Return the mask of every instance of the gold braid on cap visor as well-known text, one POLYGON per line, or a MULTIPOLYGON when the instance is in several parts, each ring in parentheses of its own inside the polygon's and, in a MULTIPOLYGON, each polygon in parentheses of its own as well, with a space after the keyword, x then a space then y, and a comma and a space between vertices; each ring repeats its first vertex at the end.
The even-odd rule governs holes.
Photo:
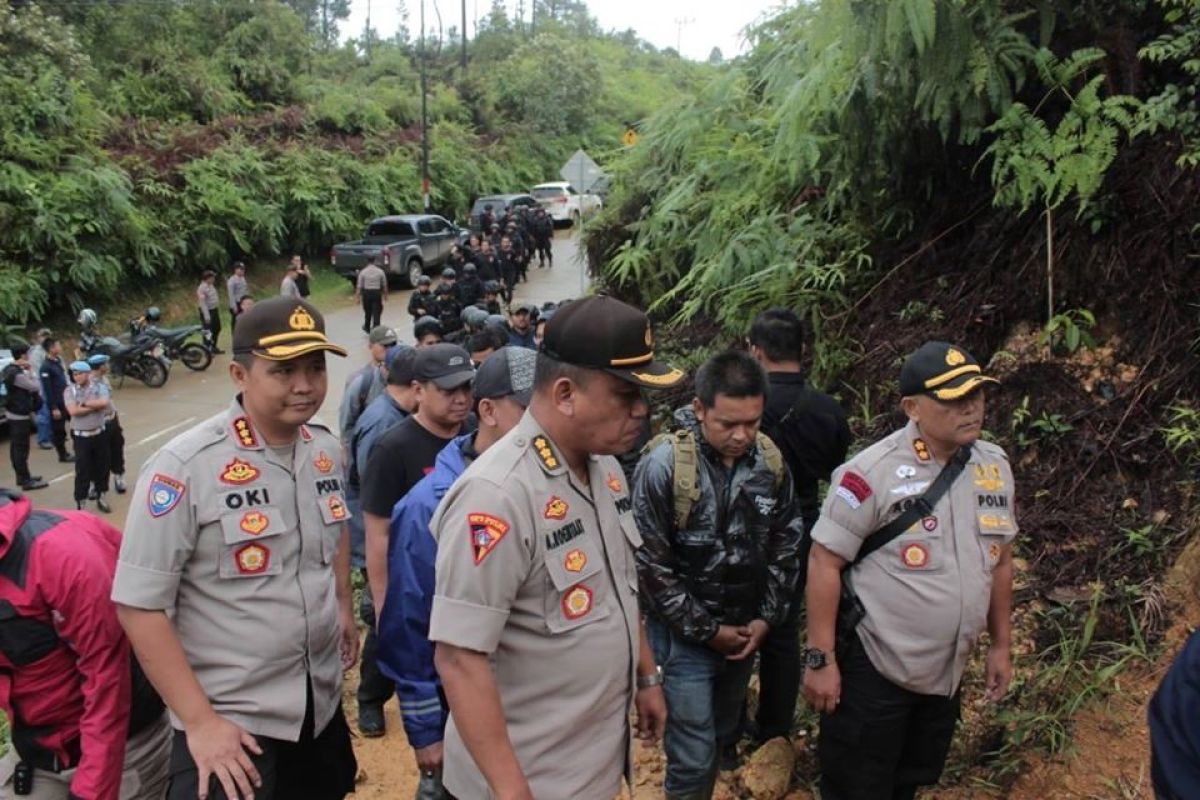
POLYGON ((328 350, 343 356, 348 355, 345 349, 330 342, 324 334, 318 331, 297 331, 264 337, 260 339, 252 351, 257 355, 272 360, 285 360, 317 350, 328 350), (291 345, 283 345, 284 342, 296 342, 291 345))
POLYGON ((926 389, 932 389, 965 374, 977 374, 981 373, 981 368, 977 365, 965 365, 948 371, 925 381, 924 385, 926 389))
POLYGON ((987 376, 975 375, 958 387, 936 390, 932 390, 931 393, 934 397, 940 400, 956 400, 963 397, 981 385, 986 383, 999 384, 997 380, 987 376))

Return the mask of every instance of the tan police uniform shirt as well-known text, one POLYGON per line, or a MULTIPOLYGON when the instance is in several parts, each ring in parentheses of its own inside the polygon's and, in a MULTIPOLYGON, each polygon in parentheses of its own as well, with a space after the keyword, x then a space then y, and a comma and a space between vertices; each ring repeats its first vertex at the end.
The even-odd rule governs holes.
MULTIPOLYGON (((623 474, 615 458, 596 456, 589 458, 589 486, 582 487, 531 414, 526 413, 520 424, 473 463, 445 497, 430 525, 438 543, 436 590, 432 608, 430 639, 489 654, 514 749, 535 797, 541 800, 613 800, 631 763, 628 716, 632 706, 640 633, 634 549, 641 544, 623 474)), ((487 784, 464 745, 453 714, 446 732, 444 783, 449 792, 463 799, 491 797, 487 784)))
POLYGON ((113 601, 141 609, 165 609, 171 617, 190 664, 216 712, 254 734, 288 741, 298 741, 306 707, 306 679, 312 678, 315 732, 322 732, 340 703, 341 679, 338 609, 332 565, 347 512, 341 480, 340 447, 337 438, 321 426, 302 426, 290 459, 267 447, 236 400, 228 411, 211 418, 166 444, 143 467, 130 507, 112 592, 113 601))
MULTIPOLYGON (((993 572, 1005 545, 1011 543, 1017 534, 1012 473, 1004 451, 992 443, 977 441, 965 469, 927 517, 852 568, 849 579, 867 612, 857 632, 873 665, 885 677, 905 689, 924 694, 950 696, 958 689, 967 661, 987 621, 993 572)), ((820 518, 812 533, 814 541, 852 562, 865 538, 892 520, 924 493, 943 467, 934 460, 916 425, 910 421, 906 427, 878 442, 835 471, 820 518)))
POLYGON ((359 271, 356 280, 356 288, 360 291, 375 291, 384 289, 387 281, 387 277, 383 270, 376 265, 368 265, 359 271))

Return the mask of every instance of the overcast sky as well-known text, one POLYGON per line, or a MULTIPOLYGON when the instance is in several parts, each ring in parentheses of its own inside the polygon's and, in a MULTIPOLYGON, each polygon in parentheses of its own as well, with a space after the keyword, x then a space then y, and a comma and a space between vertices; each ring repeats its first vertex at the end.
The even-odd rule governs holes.
MULTIPOLYGON (((644 39, 660 48, 675 47, 679 41, 683 56, 700 60, 707 58, 713 47, 719 47, 727 59, 745 50, 740 31, 768 11, 780 7, 782 0, 636 0, 589 0, 588 7, 604 29, 622 31, 632 27, 644 39)), ((369 6, 372 25, 384 39, 394 35, 399 26, 398 3, 393 0, 353 0, 351 17, 340 25, 343 38, 361 35, 369 6)), ((458 25, 461 15, 461 0, 436 0, 446 28, 458 25)), ((474 35, 474 19, 485 15, 491 6, 491 0, 466 0, 470 34, 474 35)), ((415 37, 419 27, 418 18, 421 0, 407 0, 410 16, 409 29, 415 37)), ((427 25, 433 26, 435 0, 425 0, 427 25)), ((516 6, 515 0, 507 0, 510 11, 516 6)))

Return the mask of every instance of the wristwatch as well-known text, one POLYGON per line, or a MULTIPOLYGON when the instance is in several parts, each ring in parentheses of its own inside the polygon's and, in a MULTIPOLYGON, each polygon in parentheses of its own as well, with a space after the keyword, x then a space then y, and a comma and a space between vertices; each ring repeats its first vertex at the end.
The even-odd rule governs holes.
POLYGON ((827 666, 828 662, 826 652, 818 648, 812 647, 805 647, 804 656, 806 667, 813 670, 820 670, 827 666))
POLYGON ((656 666, 654 672, 646 675, 638 675, 636 679, 636 686, 639 690, 661 685, 663 682, 662 666, 656 666))

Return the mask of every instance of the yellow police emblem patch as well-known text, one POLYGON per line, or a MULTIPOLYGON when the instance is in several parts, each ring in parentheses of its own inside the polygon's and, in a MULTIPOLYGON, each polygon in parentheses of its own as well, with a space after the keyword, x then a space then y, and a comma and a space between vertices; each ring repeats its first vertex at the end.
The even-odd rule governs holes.
POLYGON ((537 436, 532 440, 532 444, 535 450, 543 464, 547 469, 553 470, 558 468, 560 463, 555 452, 546 437, 542 436, 537 436))
POLYGON ((239 524, 242 531, 251 535, 257 535, 263 532, 269 526, 269 518, 263 513, 256 511, 251 511, 244 514, 239 524))
POLYGON ((959 366, 965 363, 966 359, 963 353, 954 348, 949 348, 945 357, 946 364, 953 367, 959 366))
POLYGON ((313 318, 303 306, 297 306, 289 318, 289 325, 292 330, 314 330, 316 326, 315 320, 313 318))
POLYGON ((252 465, 238 458, 233 458, 226 466, 220 477, 221 481, 228 484, 239 485, 247 483, 252 481, 260 475, 260 471, 252 465))
POLYGON ((235 563, 240 574, 258 574, 264 572, 269 565, 270 551, 264 546, 257 544, 243 546, 235 552, 235 563))
POLYGON ((564 568, 569 571, 575 573, 581 572, 585 567, 587 563, 587 558, 585 553, 581 550, 576 548, 567 553, 564 559, 564 568))
POLYGON ((554 520, 564 520, 569 510, 569 505, 560 497, 554 494, 547 502, 544 508, 544 518, 554 520))
POLYGON ((583 584, 577 584, 564 594, 561 604, 564 615, 569 621, 581 618, 589 613, 593 604, 593 591, 583 584))
POLYGON ((615 474, 610 472, 607 476, 606 483, 609 489, 616 494, 620 494, 623 490, 623 485, 620 479, 615 474))
POLYGON ((314 465, 318 471, 324 474, 331 472, 334 467, 334 462, 325 451, 322 450, 314 461, 314 465))
POLYGON ((907 568, 914 569, 919 569, 924 567, 928 564, 929 558, 929 554, 927 549, 924 545, 917 543, 911 543, 904 547, 901 553, 902 562, 907 568))
POLYGON ((348 515, 346 505, 340 496, 335 495, 328 498, 327 502, 329 507, 332 519, 336 521, 342 521, 346 519, 348 515))

